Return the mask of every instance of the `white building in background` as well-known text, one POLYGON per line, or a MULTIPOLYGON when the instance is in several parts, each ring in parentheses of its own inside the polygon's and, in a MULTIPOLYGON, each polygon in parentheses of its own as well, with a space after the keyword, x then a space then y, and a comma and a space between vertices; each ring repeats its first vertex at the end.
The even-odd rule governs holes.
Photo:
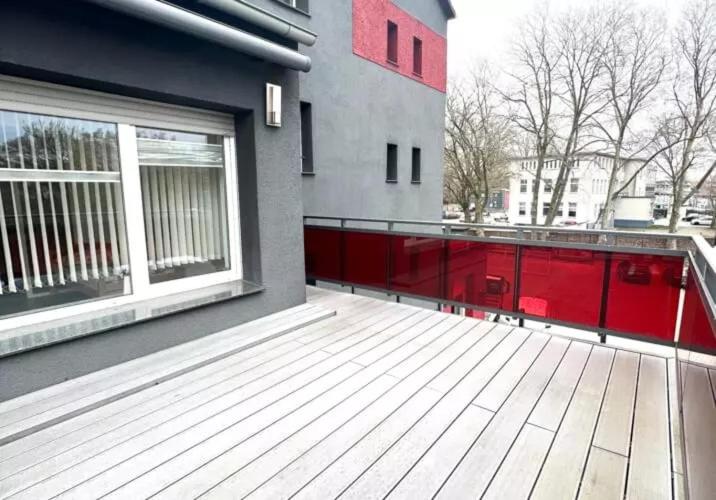
MULTIPOLYGON (((558 209, 555 225, 587 224, 596 222, 606 199, 610 171, 614 156, 602 153, 581 153, 576 156, 574 166, 568 180, 562 203, 558 209)), ((531 223, 530 210, 534 188, 537 163, 537 157, 513 158, 511 165, 509 219, 512 224, 527 224, 531 223)), ((654 170, 646 168, 642 171, 621 195, 625 200, 629 199, 629 206, 640 207, 635 212, 635 220, 626 220, 624 225, 638 226, 647 224, 646 218, 651 219, 651 207, 654 194, 654 170)), ((543 223, 550 207, 552 191, 560 171, 561 159, 557 157, 547 157, 543 168, 538 201, 538 225, 543 223)), ((619 187, 643 164, 643 160, 636 159, 627 163, 626 167, 619 173, 618 183, 619 187)))

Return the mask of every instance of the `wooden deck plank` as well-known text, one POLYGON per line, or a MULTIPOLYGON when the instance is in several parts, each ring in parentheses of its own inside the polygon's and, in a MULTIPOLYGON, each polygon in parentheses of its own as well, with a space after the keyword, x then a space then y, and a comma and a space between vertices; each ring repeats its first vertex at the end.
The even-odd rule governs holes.
POLYGON ((678 383, 676 368, 676 361, 673 357, 667 360, 667 371, 669 403, 669 414, 672 462, 672 468, 675 473, 680 474, 684 474, 683 438, 681 422, 681 415, 679 405, 679 391, 677 391, 678 383))
POLYGON ((604 400, 597 424, 593 445, 606 450, 625 456, 629 455, 634 404, 639 366, 639 354, 625 351, 617 351, 608 384, 604 400))
POLYGON ((545 346, 550 338, 548 335, 538 332, 533 332, 532 334, 519 351, 507 362, 493 379, 477 396, 472 403, 493 412, 497 412, 514 388, 524 375, 545 346))
POLYGON ((557 337, 552 337, 532 366, 525 372, 523 377, 508 399, 458 464, 437 493, 438 498, 456 498, 468 491, 479 497, 484 493, 516 439, 534 406, 545 389, 568 349, 570 341, 557 337))
POLYGON ((528 498, 530 492, 548 452, 554 436, 553 432, 526 423, 486 491, 483 500, 502 500, 506 499, 517 500, 528 498))
POLYGON ((598 346, 594 346, 563 420, 558 430, 552 447, 536 483, 532 498, 550 500, 557 498, 572 498, 576 496, 591 443, 614 356, 614 349, 598 346))
MULTIPOLYGON (((77 391, 87 387, 91 387, 99 382, 108 381, 130 374, 135 374, 139 371, 154 364, 166 361, 174 363, 182 359, 182 355, 193 352, 185 343, 162 351, 155 354, 136 359, 120 365, 96 372, 22 396, 0 403, 0 416, 3 422, 9 422, 13 412, 24 407, 33 412, 53 407, 46 404, 59 396, 64 396, 70 391, 77 391)), ((238 332, 257 328, 272 327, 290 318, 310 314, 318 308, 311 304, 304 304, 239 326, 231 331, 238 332)), ((191 342, 193 350, 197 345, 206 346, 208 342, 206 337, 191 342)))
MULTIPOLYGON (((362 407, 367 405, 399 381, 394 377, 381 377, 391 368, 426 347, 408 340, 395 350, 389 341, 379 346, 384 353, 377 362, 367 367, 294 412, 287 418, 274 422, 260 432, 247 438, 242 426, 236 426, 213 436, 192 449, 152 470, 148 473, 113 493, 116 498, 132 497, 139 494, 153 494, 166 487, 158 496, 166 498, 192 498, 202 494, 293 435, 297 431, 306 432, 309 441, 322 434, 328 425, 336 425, 334 411, 363 390, 377 379, 388 380, 389 384, 382 384, 380 393, 370 392, 374 397, 362 407), (321 421, 316 425, 312 425, 315 421, 321 421)), ((469 328, 458 328, 459 318, 454 318, 458 322, 449 320, 436 322, 430 329, 421 334, 427 336, 433 331, 436 339, 444 339, 443 348, 447 348, 465 334, 469 328)), ((216 488, 218 495, 225 494, 237 495, 238 482, 233 478, 216 488)))
MULTIPOLYGON (((354 322, 361 314, 354 316, 342 316, 341 321, 330 322, 336 330, 346 327, 341 333, 315 340, 312 344, 305 345, 290 341, 282 345, 278 339, 212 364, 94 411, 40 432, 44 445, 27 449, 39 440, 35 434, 9 444, 0 449, 7 460, 0 461, 2 468, 1 479, 91 440, 95 437, 102 436, 107 440, 110 432, 123 426, 120 436, 125 439, 145 430, 149 424, 145 417, 156 419, 158 411, 163 410, 169 417, 177 414, 175 405, 181 400, 185 410, 205 403, 283 368, 290 374, 295 373, 289 366, 292 362, 297 362, 338 338, 358 332, 363 327, 371 326, 372 319, 354 322), (130 406, 137 397, 142 398, 143 404, 130 406), (80 437, 69 430, 74 426, 80 437), (92 422, 83 427, 81 422, 92 422), (119 407, 118 411, 112 411, 112 407, 119 407)), ((271 376, 253 385, 257 392, 269 387, 266 383, 272 380, 271 376)), ((289 339, 310 331, 312 326, 289 334, 289 339)), ((66 465, 73 463, 69 456, 65 456, 62 462, 66 465)), ((398 318, 407 318, 409 313, 401 313, 398 318)), ((78 448, 75 457, 82 452, 78 448)), ((374 317, 380 319, 380 315, 374 317)))
POLYGON ((713 468, 716 461, 716 409, 710 382, 708 370, 701 366, 688 363, 681 363, 684 370, 683 411, 683 424, 688 485, 688 495, 691 500, 711 499, 716 488, 716 475, 713 468))
POLYGON ((556 432, 572 397, 575 389, 591 352, 592 345, 579 342, 572 342, 565 357, 547 388, 529 417, 528 422, 551 431, 556 432))
MULTIPOLYGON (((330 438, 330 434, 338 430, 345 425, 351 425, 346 419, 333 417, 327 413, 306 429, 288 439, 245 467, 222 486, 224 490, 229 489, 237 496, 243 496, 253 490, 293 461, 299 458, 302 453, 318 445, 321 440, 330 438), (319 441, 317 438, 324 435, 319 441)), ((457 353, 463 352, 462 357, 470 353, 470 349, 488 332, 478 333, 478 328, 486 330, 482 323, 469 322, 464 325, 469 328, 466 334, 457 340, 450 343, 450 351, 457 353)), ((496 325, 486 322, 487 328, 491 328, 496 325)), ((450 352, 445 352, 443 356, 450 357, 450 352)))
MULTIPOLYGON (((414 414, 397 420, 394 414, 383 422, 364 438, 332 464, 297 494, 297 498, 314 498, 318 495, 323 496, 336 496, 352 483, 371 464, 378 458, 422 417, 424 413, 414 414)), ((475 393, 489 381, 499 369, 516 351, 526 339, 527 334, 521 330, 512 333, 491 352, 487 357, 482 360, 470 374, 475 393)))
POLYGON ((420 498, 430 491, 436 491, 452 470, 453 466, 468 449, 472 442, 484 428, 492 412, 469 404, 450 426, 428 450, 424 455, 416 454, 411 458, 417 461, 399 481, 388 494, 388 498, 420 498))
POLYGON ((624 496, 624 489, 626 480, 627 464, 628 460, 626 456, 592 446, 590 451, 579 495, 579 500, 622 500, 624 496))
MULTIPOLYGON (((432 379, 451 365, 452 360, 444 355, 442 360, 436 358, 402 381, 397 386, 342 427, 262 484, 249 496, 253 498, 271 498, 288 495, 296 491, 319 474, 347 452, 351 447, 378 425, 389 419, 398 424, 405 416, 412 417, 422 414, 438 400, 441 392, 421 389, 432 379), (424 400, 416 407, 411 403, 416 396, 424 400), (422 412, 416 408, 424 408, 422 412), (423 406, 429 401, 429 406, 423 406)), ((465 372, 456 376, 460 378, 492 351, 507 336, 510 329, 498 326, 470 347, 466 355, 471 357, 473 365, 465 368, 465 372)))
MULTIPOLYGON (((296 390, 338 368, 345 362, 358 355, 383 343, 391 334, 381 336, 382 330, 396 329, 403 331, 413 326, 414 317, 410 315, 410 321, 395 323, 394 319, 388 318, 366 329, 361 330, 361 334, 368 330, 377 332, 337 355, 333 355, 320 351, 313 353, 313 366, 301 366, 299 371, 291 373, 288 379, 285 373, 275 372, 272 377, 261 379, 250 389, 256 389, 256 385, 271 384, 251 393, 248 386, 213 400, 208 403, 185 412, 176 409, 174 415, 169 414, 171 407, 160 417, 155 417, 149 426, 143 422, 141 433, 114 446, 121 435, 103 436, 87 443, 83 450, 71 449, 72 457, 81 457, 90 452, 93 458, 79 469, 69 467, 65 453, 20 473, 24 482, 37 481, 50 473, 57 474, 49 480, 49 484, 55 484, 65 477, 75 476, 81 478, 93 471, 93 475, 111 468, 115 464, 182 431, 200 423, 206 427, 204 419, 216 416, 212 421, 235 422, 247 417, 296 390)), ((218 430, 209 425, 209 430, 218 430)), ((197 440, 199 435, 192 435, 197 440)), ((432 318, 433 322, 441 320, 432 318)))
MULTIPOLYGON (((306 324, 322 320, 329 316, 329 310, 319 309, 290 320, 284 320, 279 324, 257 334, 245 336, 235 334, 232 338, 217 339, 215 344, 192 348, 184 353, 180 362, 153 360, 148 360, 149 366, 141 368, 126 376, 104 377, 96 383, 91 383, 75 389, 72 381, 66 382, 67 386, 63 392, 33 404, 20 407, 5 413, 0 421, 4 424, 0 429, 0 444, 13 440, 45 427, 102 405, 174 377, 252 346, 263 340, 284 334, 306 324)), ((163 350, 155 357, 163 359, 165 355, 163 350)), ((150 355, 145 358, 151 358, 156 355, 150 355)), ((187 348, 185 344, 179 347, 187 348)))
MULTIPOLYGON (((360 321, 374 316, 375 308, 369 308, 366 312, 364 304, 363 309, 335 316, 319 323, 315 323, 270 340, 256 346, 174 378, 101 407, 90 414, 84 414, 0 447, 0 463, 43 445, 47 445, 61 437, 66 439, 72 437, 72 433, 82 429, 83 437, 87 437, 90 426, 106 418, 131 408, 135 415, 156 408, 160 408, 162 400, 157 396, 176 390, 174 398, 179 399, 190 390, 193 385, 211 374, 226 370, 223 374, 226 378, 257 366, 266 360, 286 355, 283 359, 298 359, 300 353, 312 352, 305 349, 300 351, 301 345, 296 341, 311 331, 322 331, 325 338, 326 334, 324 323, 335 329, 344 327, 347 333, 351 332, 351 327, 360 321), (241 363, 240 371, 235 371, 236 363, 241 363)), ((14 470, 11 466, 2 466, 3 471, 14 470)))
POLYGON ((634 425, 627 488, 627 499, 648 498, 654 500, 671 499, 671 470, 666 369, 666 361, 662 358, 642 355, 641 359, 634 414, 634 425))

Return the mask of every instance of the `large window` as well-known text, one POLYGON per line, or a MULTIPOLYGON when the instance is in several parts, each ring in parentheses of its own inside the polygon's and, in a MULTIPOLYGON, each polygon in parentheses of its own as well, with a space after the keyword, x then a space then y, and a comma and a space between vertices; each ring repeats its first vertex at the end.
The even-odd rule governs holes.
POLYGON ((117 141, 117 126, 112 124, 0 110, 0 292, 0 316, 90 299, 118 295, 129 290, 129 268, 117 141))
POLYGON ((421 149, 414 147, 412 150, 412 157, 411 180, 412 183, 421 183, 421 149))
POLYGON ((150 283, 154 283, 226 270, 230 267, 227 228, 223 140, 221 136, 184 133, 153 129, 137 128, 137 140, 138 160, 140 167, 145 233, 150 283))
POLYGON ((413 72, 415 75, 422 76, 422 42, 419 38, 415 37, 413 39, 413 72))
MULTIPOLYGON (((231 117, 214 118, 202 112, 185 109, 174 111, 158 104, 154 114, 143 103, 136 124, 131 116, 112 117, 110 104, 106 121, 28 113, 17 110, 0 110, 0 318, 70 305, 42 320, 99 308, 78 304, 97 299, 111 298, 114 304, 240 279, 237 183, 234 168, 231 117), (194 122, 197 129, 220 129, 220 133, 192 132, 194 122), (148 127, 154 119, 163 127, 148 127)), ((73 114, 70 99, 55 107, 47 105, 53 112, 73 114)), ((84 110, 79 116, 101 115, 105 113, 84 110)))

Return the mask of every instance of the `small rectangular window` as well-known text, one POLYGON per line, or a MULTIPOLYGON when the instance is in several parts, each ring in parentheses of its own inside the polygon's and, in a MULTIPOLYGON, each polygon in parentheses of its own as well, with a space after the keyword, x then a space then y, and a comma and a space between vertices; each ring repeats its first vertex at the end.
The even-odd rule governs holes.
POLYGON ((576 218, 577 214, 577 203, 575 202, 569 202, 568 207, 568 217, 575 218, 576 218))
POLYGON ((579 189, 579 178, 573 177, 570 180, 570 192, 573 193, 577 193, 579 189))
POLYGON ((550 179, 545 179, 544 184, 544 192, 547 193, 551 193, 553 189, 553 181, 550 179))
POLYGON ((422 75, 422 42, 419 38, 415 37, 413 39, 413 73, 416 75, 422 75))
POLYGON ((416 147, 412 148, 412 158, 411 183, 421 183, 421 149, 416 147))
POLYGON ((393 144, 388 144, 387 147, 386 179, 386 182, 397 182, 398 178, 397 168, 398 158, 398 149, 397 145, 393 144))
POLYGON ((519 206, 518 215, 522 216, 526 215, 526 202, 519 202, 519 206))
POLYGON ((526 193, 527 191, 527 179, 520 179, 520 192, 522 193, 526 193))
POLYGON ((312 107, 310 103, 306 102, 300 102, 301 130, 301 151, 302 173, 310 174, 314 172, 313 159, 312 123, 312 107))
POLYGON ((563 208, 561 204, 560 205, 559 207, 558 207, 556 215, 559 217, 562 217, 563 215, 563 208))
POLYGON ((387 25, 387 60, 392 63, 397 64, 398 62, 398 25, 388 20, 387 25))
POLYGON ((542 215, 545 216, 547 216, 550 209, 550 203, 548 202, 544 202, 543 205, 542 215))

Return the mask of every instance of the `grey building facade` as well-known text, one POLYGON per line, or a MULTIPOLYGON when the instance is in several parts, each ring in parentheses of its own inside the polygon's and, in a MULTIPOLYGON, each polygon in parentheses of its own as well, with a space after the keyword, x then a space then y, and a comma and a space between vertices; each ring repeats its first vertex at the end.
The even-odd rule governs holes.
MULTIPOLYGON (((302 215, 307 214, 436 218, 440 215, 443 91, 354 54, 355 0, 298 2, 273 0, 223 1, 94 0, 90 1, 8 0, 0 4, 0 108, 6 160, 0 160, 0 183, 6 220, 0 246, 0 337, 10 349, 0 360, 0 401, 174 345, 305 302, 302 215), (302 174, 302 112, 310 103, 314 175, 302 174), (175 20, 165 23, 135 15, 136 9, 158 5, 182 9, 175 20), (280 126, 268 126, 268 83, 280 87, 280 126), (385 182, 387 143, 398 145, 397 182, 385 182), (206 27, 179 29, 176 19, 192 18, 224 26, 213 39, 206 27), (81 321, 78 338, 46 337, 57 320, 68 333, 81 321), (420 180, 411 184, 412 148, 420 148, 420 180), (217 244, 211 256, 201 256, 198 233, 217 244), (198 191, 200 209, 195 209, 194 179, 206 176, 198 191), (161 304, 147 313, 136 312, 142 304, 161 304), (230 4, 237 4, 249 14, 238 16, 230 4), (20 342, 11 338, 17 332, 29 332, 20 342), (318 42, 310 47, 311 32, 318 32, 318 42), (28 177, 25 167, 40 170, 28 177), (246 50, 232 45, 236 37, 246 50)), ((423 22, 432 35, 444 38, 451 7, 443 1, 403 0, 385 3, 423 22)))

